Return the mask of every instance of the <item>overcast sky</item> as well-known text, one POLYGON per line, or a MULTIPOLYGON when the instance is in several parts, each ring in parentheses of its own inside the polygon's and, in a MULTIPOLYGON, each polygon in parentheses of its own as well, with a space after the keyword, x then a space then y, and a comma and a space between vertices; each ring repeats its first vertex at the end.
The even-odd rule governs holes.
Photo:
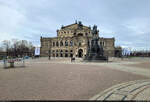
POLYGON ((0 41, 14 38, 19 39, 23 39, 27 40, 32 41, 34 45, 40 45, 40 36, 47 37, 52 37, 56 36, 56 29, 60 29, 61 25, 66 25, 71 24, 75 22, 75 20, 82 21, 83 24, 89 26, 89 25, 93 26, 95 23, 100 31, 99 36, 108 38, 113 37, 116 39, 115 44, 117 46, 121 46, 141 48, 141 47, 150 48, 150 0, 0 0, 0 41))

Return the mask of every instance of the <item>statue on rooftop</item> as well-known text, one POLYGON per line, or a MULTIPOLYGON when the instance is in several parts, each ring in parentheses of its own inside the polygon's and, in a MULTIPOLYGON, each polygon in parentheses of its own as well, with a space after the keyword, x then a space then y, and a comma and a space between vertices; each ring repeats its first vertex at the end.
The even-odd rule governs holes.
POLYGON ((80 20, 78 23, 78 29, 80 29, 81 30, 83 26, 82 22, 80 20))

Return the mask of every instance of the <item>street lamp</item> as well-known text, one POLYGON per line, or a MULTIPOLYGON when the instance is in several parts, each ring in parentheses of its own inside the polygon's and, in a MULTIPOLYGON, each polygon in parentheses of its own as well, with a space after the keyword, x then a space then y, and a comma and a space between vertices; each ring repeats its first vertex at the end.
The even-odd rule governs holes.
POLYGON ((48 53, 49 59, 50 61, 50 56, 51 58, 50 53, 50 42, 48 40, 48 50, 49 48, 48 53))

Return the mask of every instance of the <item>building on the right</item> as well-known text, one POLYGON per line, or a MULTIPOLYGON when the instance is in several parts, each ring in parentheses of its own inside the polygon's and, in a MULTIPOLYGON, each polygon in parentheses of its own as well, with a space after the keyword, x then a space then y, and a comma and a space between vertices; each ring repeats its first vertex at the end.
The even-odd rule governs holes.
POLYGON ((103 47, 104 52, 104 56, 114 57, 115 55, 115 44, 114 44, 115 42, 115 38, 106 38, 100 37, 99 40, 100 45, 103 47))

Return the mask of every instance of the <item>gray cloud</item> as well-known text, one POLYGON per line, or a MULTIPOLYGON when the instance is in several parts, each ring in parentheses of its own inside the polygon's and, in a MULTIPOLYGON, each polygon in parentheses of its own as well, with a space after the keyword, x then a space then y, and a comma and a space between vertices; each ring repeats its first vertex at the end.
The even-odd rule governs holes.
POLYGON ((150 29, 149 31, 150 12, 149 14, 150 6, 149 8, 150 0, 112 0, 114 1, 108 0, 54 0, 56 1, 50 0, 14 0, 8 1, 4 0, 0 0, 0 10, 2 13, 0 17, 0 34, 4 36, 0 38, 0 41, 12 38, 27 39, 31 41, 36 45, 39 45, 40 36, 44 36, 48 37, 56 36, 56 30, 60 28, 62 24, 63 25, 67 25, 73 23, 76 19, 82 21, 86 26, 97 24, 99 29, 101 37, 116 37, 116 45, 126 46, 133 47, 149 47, 150 43, 149 40, 150 29))

